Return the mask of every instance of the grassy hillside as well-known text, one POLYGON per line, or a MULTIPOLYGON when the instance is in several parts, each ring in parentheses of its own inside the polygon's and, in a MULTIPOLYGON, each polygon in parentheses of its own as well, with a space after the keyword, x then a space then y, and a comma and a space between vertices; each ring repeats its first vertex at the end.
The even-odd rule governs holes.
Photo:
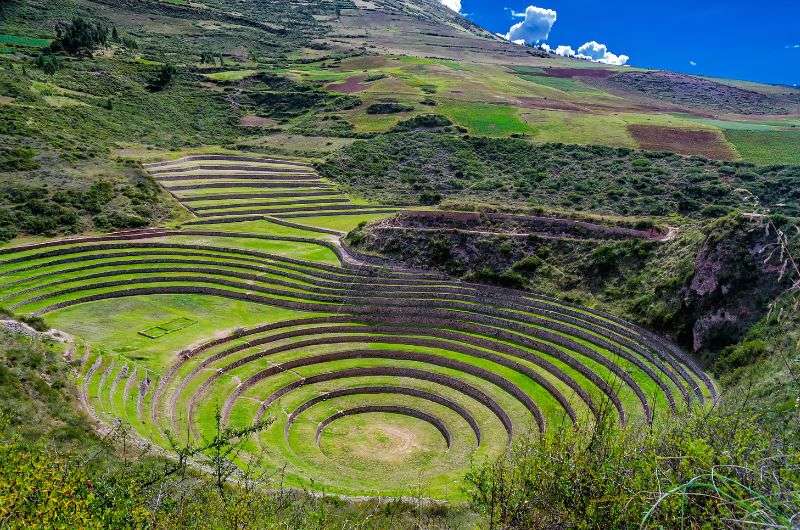
POLYGON ((521 139, 500 140, 417 131, 410 133, 392 134, 354 143, 333 155, 320 167, 324 175, 374 199, 411 204, 435 204, 444 199, 567 209, 623 215, 718 217, 740 207, 746 207, 756 196, 761 205, 777 213, 797 215, 800 166, 775 166, 761 167, 745 163, 725 163, 698 157, 684 157, 664 152, 646 152, 624 148, 588 147, 553 144, 533 146, 521 139))

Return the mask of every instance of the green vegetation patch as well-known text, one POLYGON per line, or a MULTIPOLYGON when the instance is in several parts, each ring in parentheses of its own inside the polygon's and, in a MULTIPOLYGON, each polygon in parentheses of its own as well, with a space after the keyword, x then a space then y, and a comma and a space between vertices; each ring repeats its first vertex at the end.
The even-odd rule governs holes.
POLYGON ((515 66, 510 69, 518 77, 524 80, 565 92, 596 92, 596 90, 570 78, 563 78, 546 76, 541 68, 524 66, 515 66))
POLYGON ((230 71, 217 72, 209 74, 205 74, 206 77, 214 81, 239 81, 255 75, 259 72, 256 70, 234 70, 230 71))
POLYGON ((743 159, 758 164, 768 165, 777 164, 800 164, 800 130, 738 130, 730 129, 725 131, 725 135, 729 142, 732 143, 743 159))
POLYGON ((484 103, 464 103, 449 101, 440 103, 437 107, 436 112, 447 117, 457 124, 463 126, 472 134, 486 136, 500 137, 531 132, 532 128, 521 120, 518 109, 509 105, 499 105, 484 103))
POLYGON ((40 48, 49 46, 52 41, 49 39, 37 38, 21 36, 16 35, 0 34, 0 44, 15 46, 40 48))
POLYGON ((159 338, 163 336, 183 329, 197 323, 197 321, 188 318, 182 317, 166 322, 165 322, 138 332, 141 335, 153 339, 159 338))
POLYGON ((404 204, 433 204, 449 198, 495 203, 550 207, 624 215, 659 215, 680 214, 692 217, 718 217, 743 205, 742 189, 756 195, 762 204, 788 215, 800 213, 800 166, 761 167, 741 162, 726 163, 703 158, 621 148, 556 144, 533 145, 523 139, 460 137, 421 131, 385 135, 354 143, 330 157, 320 168, 322 174, 370 198, 404 204))

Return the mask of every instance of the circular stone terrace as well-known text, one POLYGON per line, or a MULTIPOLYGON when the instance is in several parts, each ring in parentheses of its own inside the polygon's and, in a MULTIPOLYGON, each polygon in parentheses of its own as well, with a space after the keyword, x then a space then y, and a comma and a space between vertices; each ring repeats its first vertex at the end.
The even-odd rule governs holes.
POLYGON ((590 422, 609 409, 618 425, 667 420, 672 413, 716 399, 714 383, 684 351, 655 335, 612 315, 538 294, 470 284, 434 274, 363 263, 337 245, 337 236, 359 222, 392 214, 398 209, 355 202, 304 164, 295 161, 206 154, 152 165, 147 169, 193 216, 180 228, 150 229, 0 248, 1 303, 19 314, 43 315, 48 322, 81 338, 74 359, 82 399, 100 420, 129 422, 139 436, 165 446, 165 431, 198 438, 212 434, 217 410, 226 426, 244 427, 268 419, 270 424, 247 443, 241 462, 258 457, 267 468, 282 473, 284 484, 346 495, 417 495, 441 499, 458 498, 458 482, 473 460, 499 455, 517 437, 546 436, 560 428, 590 422))

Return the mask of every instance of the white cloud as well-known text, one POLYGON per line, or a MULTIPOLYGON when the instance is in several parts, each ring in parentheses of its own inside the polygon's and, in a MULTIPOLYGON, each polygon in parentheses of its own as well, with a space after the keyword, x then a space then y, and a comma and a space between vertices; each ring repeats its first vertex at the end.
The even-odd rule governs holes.
POLYGON ((545 40, 549 37, 550 32, 557 19, 557 11, 530 5, 526 9, 523 13, 511 12, 514 17, 522 18, 523 20, 511 26, 508 32, 504 37, 508 40, 517 43, 533 43, 545 40))
POLYGON ((556 47, 554 53, 557 55, 567 57, 574 57, 576 54, 575 50, 571 46, 565 45, 560 45, 556 47))
POLYGON ((568 45, 559 45, 555 49, 546 44, 540 45, 540 48, 560 56, 577 58, 599 63, 621 66, 627 64, 630 58, 629 56, 622 54, 618 55, 609 51, 606 45, 595 41, 590 41, 580 46, 577 51, 568 45))
POLYGON ((693 61, 695 60, 690 60, 689 63, 690 66, 697 66, 697 62, 693 61))
POLYGON ((461 0, 440 0, 440 3, 447 7, 456 12, 460 12, 462 7, 461 0))
POLYGON ((630 60, 629 56, 621 54, 617 55, 609 51, 606 45, 595 41, 589 41, 578 48, 576 57, 590 60, 594 62, 612 65, 624 65, 630 60))
MULTIPOLYGON (((512 15, 523 20, 511 26, 507 34, 497 34, 516 44, 531 44, 538 43, 539 48, 547 52, 566 57, 574 57, 600 63, 619 66, 627 64, 630 59, 628 55, 612 53, 605 44, 593 40, 585 43, 579 47, 577 51, 568 45, 560 45, 555 48, 546 43, 539 43, 548 39, 553 26, 557 20, 557 14, 555 10, 529 5, 524 12, 520 13, 510 10, 512 15)), ((439 0, 443 2, 448 0, 439 0)))

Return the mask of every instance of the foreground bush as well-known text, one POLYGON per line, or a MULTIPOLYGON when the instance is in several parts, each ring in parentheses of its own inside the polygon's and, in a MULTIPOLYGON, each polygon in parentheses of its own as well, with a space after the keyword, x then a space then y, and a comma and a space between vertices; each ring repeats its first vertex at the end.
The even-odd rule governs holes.
POLYGON ((474 467, 465 479, 473 507, 488 517, 490 528, 791 528, 800 522, 800 453, 796 432, 771 433, 759 424, 760 417, 741 403, 723 404, 718 410, 690 412, 668 426, 653 429, 638 425, 620 432, 607 415, 593 427, 574 429, 567 427, 541 443, 532 437, 515 446, 500 460, 474 467))

